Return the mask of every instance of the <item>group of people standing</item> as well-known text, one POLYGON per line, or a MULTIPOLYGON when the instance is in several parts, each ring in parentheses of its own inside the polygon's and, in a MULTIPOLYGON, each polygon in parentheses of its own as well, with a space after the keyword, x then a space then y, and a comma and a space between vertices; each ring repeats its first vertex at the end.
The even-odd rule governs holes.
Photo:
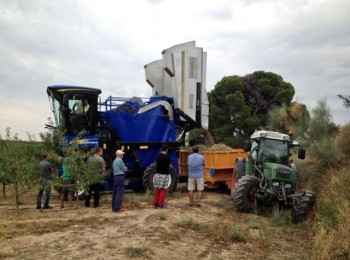
MULTIPOLYGON (((187 165, 188 163, 188 184, 189 205, 192 206, 202 207, 201 206, 202 191, 204 190, 203 167, 204 169, 204 157, 198 153, 198 147, 194 146, 188 158, 187 165), (195 204, 194 200, 194 191, 197 190, 197 200, 195 204)), ((156 158, 156 172, 154 176, 153 183, 155 189, 154 192, 153 204, 154 208, 166 208, 167 206, 165 202, 170 175, 171 159, 167 155, 168 147, 165 143, 162 147, 161 152, 156 158)))
MULTIPOLYGON (((89 185, 86 191, 85 198, 85 207, 90 207, 90 201, 93 193, 93 207, 95 208, 99 207, 101 188, 101 182, 103 175, 107 172, 106 167, 106 163, 103 157, 103 149, 99 147, 94 154, 87 159, 88 167, 94 171, 97 175, 89 185)), ((39 190, 37 196, 37 209, 51 209, 53 208, 49 205, 51 189, 52 169, 49 154, 45 153, 42 157, 42 159, 39 164, 39 190), (45 191, 45 198, 43 207, 41 206, 41 202, 44 191, 45 191)), ((127 169, 122 159, 124 154, 122 150, 116 150, 116 157, 113 163, 114 187, 112 201, 112 210, 116 212, 120 211, 124 193, 125 185, 125 173, 127 169)), ((63 174, 62 175, 62 186, 60 189, 60 204, 59 208, 64 208, 64 202, 67 197, 68 199, 68 206, 71 207, 73 202, 74 189, 75 183, 74 177, 67 165, 63 164, 62 167, 63 174)))
MULTIPOLYGON (((165 202, 170 175, 171 159, 167 154, 168 150, 168 146, 163 144, 160 152, 156 158, 156 172, 153 179, 154 191, 153 204, 154 208, 166 208, 167 204, 165 202)), ((204 166, 204 157, 198 153, 198 147, 192 147, 192 152, 188 157, 188 167, 189 175, 188 177, 189 205, 200 207, 201 205, 202 192, 204 188, 203 170, 204 166), (196 203, 194 201, 193 194, 196 189, 198 191, 196 203)), ((113 169, 113 178, 114 182, 112 198, 112 212, 120 212, 124 196, 125 186, 125 174, 128 170, 123 160, 124 152, 117 149, 115 158, 112 165, 113 169)), ((40 187, 37 196, 37 209, 41 209, 41 200, 45 190, 45 199, 43 209, 49 209, 53 208, 49 204, 51 185, 50 183, 52 171, 49 154, 44 154, 39 164, 39 179, 40 187)), ((72 206, 72 202, 74 193, 74 178, 70 171, 68 166, 63 165, 63 186, 60 192, 60 208, 64 207, 65 198, 68 197, 68 206, 72 206)), ((102 177, 106 172, 106 163, 103 157, 103 148, 97 148, 96 152, 92 156, 88 158, 87 163, 89 167, 93 168, 96 173, 102 177)), ((101 183, 97 181, 89 185, 85 199, 85 206, 90 208, 90 202, 93 192, 93 205, 95 209, 99 206, 101 187, 101 183)))

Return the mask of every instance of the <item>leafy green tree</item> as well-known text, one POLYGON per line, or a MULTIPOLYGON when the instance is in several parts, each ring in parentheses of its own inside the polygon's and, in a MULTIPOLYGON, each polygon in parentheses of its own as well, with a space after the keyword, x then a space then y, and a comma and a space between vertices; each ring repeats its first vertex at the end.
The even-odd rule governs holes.
POLYGON ((342 159, 349 165, 350 165, 350 157, 349 159, 350 151, 350 122, 342 127, 340 133, 337 135, 336 140, 336 146, 339 151, 340 151, 342 159))
POLYGON ((240 145, 241 141, 240 139, 244 138, 244 134, 242 125, 249 126, 257 122, 249 120, 251 112, 249 107, 245 104, 244 97, 242 92, 243 88, 243 82, 241 77, 237 76, 224 77, 224 78, 216 84, 215 89, 209 93, 209 100, 210 112, 209 121, 210 131, 213 135, 216 142, 223 142, 228 145, 232 146, 236 146, 240 145))
POLYGON ((271 107, 276 106, 280 106, 284 103, 289 105, 295 93, 294 87, 290 83, 283 81, 283 78, 281 76, 271 72, 257 71, 252 74, 249 74, 243 77, 243 92, 246 102, 252 110, 252 116, 264 115, 268 112, 271 107))
POLYGON ((341 94, 337 95, 339 99, 340 98, 343 102, 343 106, 346 108, 349 108, 350 106, 350 96, 348 95, 339 95, 341 94))
POLYGON ((291 130, 293 133, 294 138, 303 135, 307 130, 309 126, 310 122, 310 115, 307 109, 306 105, 294 101, 288 106, 285 104, 279 107, 275 106, 268 113, 268 118, 267 129, 274 131, 278 131, 283 133, 287 133, 291 130))
MULTIPOLYGON (((1 161, 0 165, 1 179, 3 183, 14 185, 15 192, 16 208, 19 209, 20 200, 19 199, 20 193, 27 191, 34 186, 37 178, 37 168, 40 157, 40 143, 36 142, 28 135, 31 138, 25 142, 19 139, 17 134, 11 135, 11 128, 7 128, 5 139, 0 136, 0 155, 1 161)), ((5 196, 5 189, 4 194, 5 196)))
POLYGON ((309 157, 314 164, 318 170, 323 170, 337 165, 338 163, 337 158, 339 158, 338 152, 335 146, 335 139, 339 131, 339 127, 333 121, 332 115, 326 101, 318 101, 318 105, 312 111, 312 116, 309 128, 307 132, 303 135, 304 139, 304 143, 307 144, 309 157))
MULTIPOLYGON (((62 152, 61 163, 67 165, 69 169, 74 178, 75 184, 75 189, 74 187, 76 198, 76 207, 78 207, 79 195, 79 191, 87 190, 87 187, 92 184, 102 180, 102 176, 96 174, 96 170, 88 166, 87 162, 87 158, 95 152, 95 148, 88 149, 88 148, 79 147, 79 140, 81 139, 81 135, 79 135, 68 144, 61 134, 61 146, 60 148, 62 152)), ((64 184, 61 179, 59 185, 64 184)))
POLYGON ((270 109, 274 107, 279 107, 286 103, 289 106, 294 95, 294 88, 290 83, 284 82, 282 77, 271 72, 258 71, 243 77, 237 76, 231 76, 225 77, 217 83, 215 87, 208 95, 209 99, 210 112, 209 121, 210 130, 216 142, 223 142, 228 145, 234 147, 240 147, 245 139, 247 139, 257 128, 261 127, 265 128, 267 123, 267 114, 270 109))

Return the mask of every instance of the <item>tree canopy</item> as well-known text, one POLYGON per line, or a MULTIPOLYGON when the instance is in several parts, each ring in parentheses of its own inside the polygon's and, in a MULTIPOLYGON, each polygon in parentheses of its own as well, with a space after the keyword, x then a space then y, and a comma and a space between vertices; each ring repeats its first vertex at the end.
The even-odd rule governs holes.
POLYGON ((243 140, 247 138, 259 127, 266 127, 267 121, 267 113, 273 107, 278 107, 285 103, 288 107, 295 93, 294 88, 290 83, 284 81, 281 76, 271 72, 257 71, 244 77, 238 76, 228 76, 223 78, 216 84, 214 89, 208 94, 209 98, 210 114, 209 119, 210 131, 213 135, 216 142, 222 142, 233 147, 238 147, 242 145, 243 140))
POLYGON ((343 102, 343 105, 345 108, 349 108, 350 106, 350 96, 344 95, 339 95, 341 94, 337 95, 339 99, 340 98, 343 102))
POLYGON ((295 101, 294 101, 288 106, 285 104, 279 107, 274 107, 270 110, 268 114, 268 118, 267 129, 270 130, 286 133, 292 130, 293 136, 297 137, 302 135, 308 128, 310 124, 310 119, 311 119, 309 111, 307 109, 306 105, 295 101))

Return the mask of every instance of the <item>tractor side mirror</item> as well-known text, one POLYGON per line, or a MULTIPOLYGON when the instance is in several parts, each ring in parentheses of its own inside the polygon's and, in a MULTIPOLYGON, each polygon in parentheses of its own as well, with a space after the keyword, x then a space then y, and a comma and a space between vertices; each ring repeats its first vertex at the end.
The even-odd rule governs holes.
POLYGON ((305 159, 305 155, 306 151, 302 148, 299 148, 298 153, 298 159, 305 159))
POLYGON ((251 142, 249 141, 245 141, 243 145, 244 152, 245 151, 247 152, 251 150, 251 142))

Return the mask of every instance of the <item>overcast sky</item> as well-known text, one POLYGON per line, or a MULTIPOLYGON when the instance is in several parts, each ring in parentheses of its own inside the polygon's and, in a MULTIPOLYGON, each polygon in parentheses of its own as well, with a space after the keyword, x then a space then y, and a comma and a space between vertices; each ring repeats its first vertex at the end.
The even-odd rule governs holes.
POLYGON ((26 131, 38 138, 38 133, 45 131, 44 127, 48 117, 52 117, 46 91, 47 85, 64 84, 95 87, 102 89, 104 99, 108 95, 130 97, 134 96, 147 97, 151 95, 151 87, 145 82, 144 65, 161 58, 161 52, 165 49, 177 44, 195 40, 198 47, 203 47, 208 56, 207 67, 207 91, 211 91, 217 82, 225 76, 236 75, 243 76, 258 70, 270 71, 280 75, 294 86, 296 94, 293 99, 307 105, 310 113, 319 100, 326 100, 330 108, 335 123, 342 125, 349 122, 350 109, 345 109, 336 94, 349 95, 350 69, 350 0, 234 0, 136 0, 130 1, 80 0, 0 0, 0 134, 4 137, 5 127, 11 127, 13 133, 18 133, 21 139, 26 139, 26 131))

